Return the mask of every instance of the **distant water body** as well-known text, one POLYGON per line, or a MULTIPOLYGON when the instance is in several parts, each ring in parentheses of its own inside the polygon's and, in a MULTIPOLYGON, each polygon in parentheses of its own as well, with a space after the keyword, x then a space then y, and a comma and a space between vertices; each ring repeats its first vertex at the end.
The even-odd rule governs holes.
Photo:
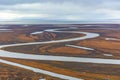
POLYGON ((49 20, 51 21, 47 20, 48 21, 44 20, 46 21, 36 20, 31 20, 29 21, 0 21, 0 24, 120 24, 120 23, 119 19, 118 21, 53 21, 49 20))

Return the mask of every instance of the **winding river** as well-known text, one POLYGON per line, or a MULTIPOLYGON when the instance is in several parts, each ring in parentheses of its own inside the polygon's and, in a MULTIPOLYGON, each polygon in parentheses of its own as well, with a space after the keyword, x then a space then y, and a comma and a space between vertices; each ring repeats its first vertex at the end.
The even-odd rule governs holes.
MULTIPOLYGON (((3 57, 15 58, 24 59, 39 60, 43 60, 58 61, 74 62, 94 63, 105 64, 115 64, 120 65, 120 60, 108 59, 93 58, 89 58, 73 57, 62 56, 42 55, 38 55, 28 54, 13 52, 5 51, 1 49, 0 52, 0 56, 3 57)), ((40 34, 44 32, 45 31, 49 32, 64 33, 70 33, 85 34, 85 36, 81 37, 67 39, 57 40, 48 41, 40 42, 22 43, 17 44, 1 45, 0 48, 8 47, 17 46, 26 45, 41 44, 56 43, 64 42, 73 41, 82 40, 94 38, 99 37, 100 35, 96 33, 85 32, 73 31, 61 31, 63 30, 67 30, 70 28, 64 28, 60 29, 50 29, 42 31, 41 31, 30 33, 34 35, 35 34, 40 34)), ((83 79, 68 76, 60 74, 47 71, 36 68, 35 68, 28 66, 12 62, 4 60, 1 60, 0 58, 0 62, 8 64, 15 66, 21 67, 27 69, 32 70, 32 71, 45 74, 56 77, 68 80, 81 80, 83 79)))

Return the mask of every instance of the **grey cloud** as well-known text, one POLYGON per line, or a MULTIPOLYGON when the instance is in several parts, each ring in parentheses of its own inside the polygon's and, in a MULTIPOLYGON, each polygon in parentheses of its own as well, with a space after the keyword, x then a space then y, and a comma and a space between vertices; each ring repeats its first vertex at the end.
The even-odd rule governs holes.
MULTIPOLYGON (((83 20, 87 19, 85 20, 96 19, 101 19, 110 18, 108 17, 112 15, 110 14, 114 14, 112 16, 113 18, 116 13, 109 13, 106 11, 111 11, 109 12, 116 11, 118 15, 119 11, 120 5, 120 0, 11 0, 13 1, 7 0, 0 0, 0 12, 14 13, 16 14, 27 15, 25 14, 36 15, 34 14, 39 15, 39 14, 41 15, 45 14, 47 17, 43 18, 45 17, 36 17, 38 16, 32 17, 34 16, 30 17, 29 16, 20 18, 20 19, 25 18, 30 19, 34 18, 32 19, 37 19, 39 18, 43 20, 45 19, 58 20, 66 20, 70 19, 73 20, 71 19, 75 20, 73 19, 79 20, 83 20)), ((120 16, 117 17, 120 18, 120 16)))

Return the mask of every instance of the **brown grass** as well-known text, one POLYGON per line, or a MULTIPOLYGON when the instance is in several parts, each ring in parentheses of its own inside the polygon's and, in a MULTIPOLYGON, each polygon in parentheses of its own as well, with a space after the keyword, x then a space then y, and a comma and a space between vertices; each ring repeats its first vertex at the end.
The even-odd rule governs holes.
POLYGON ((80 54, 78 55, 83 54, 87 54, 89 53, 85 50, 80 49, 76 48, 67 47, 63 46, 64 47, 60 47, 49 49, 48 52, 56 54, 55 53, 68 54, 75 55, 78 54, 76 55, 80 54))

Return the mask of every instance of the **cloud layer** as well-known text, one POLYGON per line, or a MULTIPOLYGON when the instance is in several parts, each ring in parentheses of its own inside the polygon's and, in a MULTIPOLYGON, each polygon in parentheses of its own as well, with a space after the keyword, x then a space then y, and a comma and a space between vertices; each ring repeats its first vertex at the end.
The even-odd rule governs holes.
POLYGON ((10 0, 4 0, 0 1, 0 20, 17 20, 32 19, 49 20, 71 21, 82 21, 99 20, 105 20, 116 19, 120 19, 120 0, 12 0, 10 3, 10 0))

